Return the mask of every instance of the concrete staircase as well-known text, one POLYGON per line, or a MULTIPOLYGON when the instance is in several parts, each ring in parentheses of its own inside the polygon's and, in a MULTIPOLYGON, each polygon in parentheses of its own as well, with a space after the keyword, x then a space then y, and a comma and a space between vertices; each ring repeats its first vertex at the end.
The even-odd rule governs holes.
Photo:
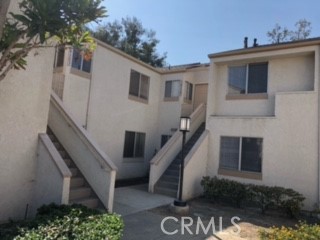
MULTIPOLYGON (((155 185, 154 192, 157 193, 173 197, 177 197, 178 188, 179 184, 180 166, 181 158, 181 151, 180 151, 156 184, 155 185)), ((184 155, 186 156, 192 148, 197 141, 201 135, 205 130, 205 123, 202 123, 200 126, 186 144, 185 146, 184 155)))
POLYGON ((97 209, 101 209, 102 205, 90 186, 83 176, 80 171, 77 167, 61 144, 51 130, 48 127, 47 133, 53 143, 63 159, 68 167, 72 175, 70 182, 69 204, 80 204, 85 206, 89 208, 97 209))

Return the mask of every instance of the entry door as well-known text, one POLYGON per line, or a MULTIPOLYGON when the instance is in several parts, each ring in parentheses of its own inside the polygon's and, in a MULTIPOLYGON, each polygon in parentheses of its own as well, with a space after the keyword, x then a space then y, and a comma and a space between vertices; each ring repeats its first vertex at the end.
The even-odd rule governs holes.
POLYGON ((208 84, 197 84, 195 85, 194 106, 194 110, 202 103, 207 103, 207 96, 208 88, 208 84))

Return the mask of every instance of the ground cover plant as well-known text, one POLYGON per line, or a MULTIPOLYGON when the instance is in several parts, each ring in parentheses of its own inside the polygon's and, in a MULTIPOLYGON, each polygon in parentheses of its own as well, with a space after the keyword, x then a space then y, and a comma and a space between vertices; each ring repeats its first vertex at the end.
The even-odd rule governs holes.
POLYGON ((36 217, 32 220, 12 222, 6 224, 0 225, 0 239, 7 240, 11 239, 18 240, 41 240, 45 239, 49 240, 53 239, 84 240, 98 240, 102 239, 115 240, 120 240, 122 235, 124 224, 120 216, 115 214, 102 213, 96 210, 89 209, 80 205, 63 205, 59 206, 54 204, 50 204, 39 208, 36 217))

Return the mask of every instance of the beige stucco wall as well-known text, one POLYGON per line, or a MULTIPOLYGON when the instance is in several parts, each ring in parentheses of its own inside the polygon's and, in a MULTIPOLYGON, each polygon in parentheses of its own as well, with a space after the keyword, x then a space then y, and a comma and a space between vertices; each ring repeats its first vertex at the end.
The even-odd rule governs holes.
POLYGON ((35 178, 35 173, 36 155, 38 139, 38 134, 46 132, 47 118, 48 113, 53 61, 53 49, 42 49, 37 51, 36 57, 33 52, 29 53, 27 70, 12 71, 0 84, 0 161, 1 165, 0 172, 0 221, 8 220, 9 217, 14 219, 23 218, 27 204, 32 205, 32 194, 35 178))
POLYGON ((149 166, 149 160, 151 159, 158 144, 158 110, 160 79, 160 75, 156 72, 103 47, 98 45, 97 49, 94 54, 92 70, 91 90, 90 94, 87 130, 98 143, 101 148, 107 153, 118 168, 117 178, 129 178, 143 176, 147 174, 147 170, 149 166), (145 148, 145 157, 138 159, 124 159, 123 156, 125 130, 146 133, 145 148), (149 92, 149 99, 147 104, 137 101, 128 99, 129 93, 130 75, 131 69, 135 70, 150 77, 149 92))
POLYGON ((35 215, 38 208, 45 204, 55 203, 58 204, 69 204, 69 199, 70 183, 71 173, 64 161, 61 157, 56 148, 52 142, 47 134, 39 134, 39 140, 37 152, 38 160, 36 164, 36 175, 35 188, 33 194, 33 202, 31 211, 31 215, 35 215))
MULTIPOLYGON (((208 161, 208 175, 217 176, 250 183, 281 186, 297 190, 306 197, 305 208, 310 210, 314 208, 318 200, 318 91, 313 91, 314 85, 318 86, 318 62, 315 57, 319 54, 317 48, 312 48, 314 52, 309 52, 310 48, 306 49, 306 54, 278 56, 267 57, 273 53, 261 53, 263 59, 269 61, 268 84, 269 100, 235 100, 229 101, 225 100, 227 81, 227 63, 215 64, 213 59, 211 65, 209 91, 210 101, 217 101, 209 104, 207 109, 208 113, 207 129, 210 131, 208 161), (230 177, 223 175, 218 175, 220 152, 220 136, 255 137, 263 138, 262 176, 262 180, 252 180, 240 177, 230 177)), ((247 56, 236 56, 240 61, 247 56)), ((255 60, 260 58, 256 56, 255 60)), ((246 61, 250 61, 249 57, 246 61)))
MULTIPOLYGON (((86 126, 87 111, 89 95, 90 85, 90 79, 73 74, 68 74, 68 75, 67 79, 66 77, 64 82, 63 97, 63 101, 66 106, 67 106, 71 113, 78 121, 82 126, 86 126)), ((70 67, 66 67, 67 71, 70 71, 70 67)))
POLYGON ((160 93, 159 112, 160 116, 159 127, 159 134, 165 134, 172 135, 173 133, 171 130, 172 128, 177 129, 179 125, 179 120, 180 116, 189 116, 195 110, 193 105, 195 88, 196 84, 201 84, 208 83, 209 75, 209 67, 199 67, 190 69, 177 73, 167 73, 162 75, 162 79, 160 93), (180 96, 178 100, 174 101, 164 101, 165 87, 165 82, 170 80, 178 80, 182 81, 182 88, 180 96), (193 84, 193 94, 192 101, 190 102, 185 101, 186 88, 187 88, 186 82, 193 84))
MULTIPOLYGON (((238 115, 243 116, 247 115, 270 116, 274 115, 275 97, 275 93, 279 92, 302 91, 309 91, 314 89, 314 55, 308 53, 307 55, 299 56, 285 56, 274 57, 268 60, 268 99, 250 100, 226 100, 226 96, 228 92, 228 66, 247 62, 239 60, 240 61, 231 61, 217 66, 217 78, 215 93, 215 101, 216 107, 214 111, 214 115, 238 115)), ((258 61, 266 61, 265 55, 260 58, 253 59, 253 62, 258 61)))

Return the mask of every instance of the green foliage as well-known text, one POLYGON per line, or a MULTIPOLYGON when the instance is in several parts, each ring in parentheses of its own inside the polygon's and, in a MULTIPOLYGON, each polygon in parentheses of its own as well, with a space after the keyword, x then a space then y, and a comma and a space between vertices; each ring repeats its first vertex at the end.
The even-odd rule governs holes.
POLYGON ((65 206, 67 205, 58 206, 54 204, 40 207, 35 219, 31 221, 23 221, 15 223, 11 223, 0 226, 0 238, 6 240, 6 239, 25 240, 59 239, 82 240, 89 240, 104 239, 117 240, 121 239, 123 228, 124 227, 122 219, 118 215, 112 214, 102 214, 95 210, 89 209, 83 206, 79 205, 65 206))
POLYGON ((104 7, 100 6, 102 0, 48 0, 44 1, 34 0, 21 0, 19 4, 20 13, 11 13, 6 20, 0 40, 0 82, 12 68, 19 69, 24 69, 27 63, 25 59, 29 52, 33 49, 43 47, 49 44, 48 40, 54 38, 55 44, 64 45, 72 45, 80 49, 84 52, 91 51, 94 47, 94 42, 89 33, 84 30, 84 25, 92 21, 96 21, 105 16, 106 11, 104 7))
POLYGON ((217 201, 224 201, 228 200, 231 201, 239 207, 246 204, 246 205, 251 204, 259 207, 263 214, 269 209, 276 209, 280 210, 289 216, 294 217, 298 215, 301 209, 304 199, 303 195, 293 190, 275 186, 271 187, 262 185, 244 184, 235 181, 224 179, 219 179, 216 177, 211 178, 209 177, 203 177, 201 184, 204 189, 204 195, 210 199, 217 201))
POLYGON ((244 185, 238 182, 225 179, 219 179, 215 177, 213 178, 208 177, 204 177, 201 182, 201 184, 204 188, 205 194, 206 196, 215 201, 224 200, 228 199, 234 203, 237 207, 240 207, 243 201, 245 200, 246 196, 246 189, 244 185))
POLYGON ((164 66, 165 62, 166 55, 160 56, 157 52, 156 48, 159 42, 155 35, 156 35, 155 31, 145 29, 140 21, 136 17, 131 18, 127 17, 122 19, 121 23, 118 21, 111 22, 99 27, 93 32, 93 36, 98 39, 117 48, 138 59, 151 65, 156 67, 160 67, 164 66))
POLYGON ((265 230, 260 232, 260 239, 263 240, 315 240, 320 239, 320 226, 318 225, 309 225, 305 223, 299 223, 299 224, 294 227, 296 228, 286 227, 277 228, 275 227, 271 228, 271 230, 265 231, 265 230))

